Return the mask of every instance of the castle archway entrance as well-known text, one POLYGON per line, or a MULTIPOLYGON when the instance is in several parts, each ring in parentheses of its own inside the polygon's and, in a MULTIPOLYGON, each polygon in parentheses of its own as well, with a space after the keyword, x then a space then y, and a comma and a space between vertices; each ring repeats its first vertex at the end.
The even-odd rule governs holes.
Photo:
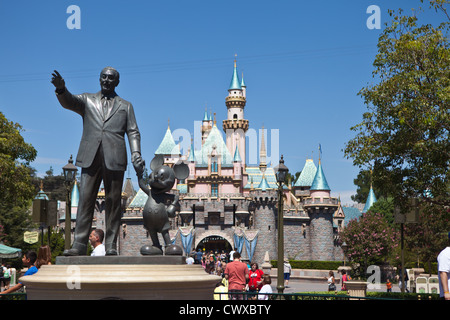
POLYGON ((204 238, 198 243, 195 249, 197 252, 199 248, 203 251, 208 252, 212 251, 221 253, 223 250, 225 253, 229 253, 232 249, 232 247, 228 240, 221 236, 217 235, 212 235, 204 238))

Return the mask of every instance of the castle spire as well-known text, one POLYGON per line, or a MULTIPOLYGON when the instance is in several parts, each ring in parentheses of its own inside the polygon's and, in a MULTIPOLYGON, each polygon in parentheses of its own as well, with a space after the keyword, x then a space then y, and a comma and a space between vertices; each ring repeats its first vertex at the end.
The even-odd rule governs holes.
MULTIPOLYGON (((238 74, 237 71, 236 58, 234 61, 234 68, 232 77, 229 89, 227 90, 233 90, 237 89, 242 90, 239 80, 238 74)), ((235 56, 237 56, 236 54, 235 56)))
POLYGON ((260 149, 260 153, 259 158, 260 156, 260 162, 259 166, 262 173, 263 172, 264 173, 267 167, 266 158, 267 156, 265 144, 264 129, 264 124, 262 127, 261 144, 260 149))

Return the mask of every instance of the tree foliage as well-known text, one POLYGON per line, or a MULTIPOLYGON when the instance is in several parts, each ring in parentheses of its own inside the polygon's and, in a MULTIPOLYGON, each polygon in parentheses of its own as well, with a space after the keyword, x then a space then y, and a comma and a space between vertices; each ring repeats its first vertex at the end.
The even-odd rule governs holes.
POLYGON ((35 194, 35 190, 31 182, 33 171, 28 164, 35 159, 37 152, 31 144, 25 142, 21 135, 22 127, 17 123, 10 121, 0 111, 0 224, 3 228, 2 241, 9 246, 23 248, 23 232, 33 227, 30 217, 30 211, 31 201, 35 194))
POLYGON ((428 24, 419 26, 417 17, 404 15, 401 9, 397 16, 391 11, 392 20, 379 37, 378 50, 374 63, 373 78, 379 83, 363 88, 359 93, 368 109, 363 115, 363 121, 350 129, 358 133, 347 143, 344 151, 347 158, 352 158, 355 166, 372 168, 374 182, 384 183, 387 193, 393 195, 396 201, 404 203, 408 197, 420 197, 426 201, 441 205, 450 205, 449 186, 450 144, 449 134, 450 126, 450 45, 448 39, 450 25, 446 9, 447 1, 432 1, 432 5, 436 10, 445 14, 446 20, 437 26, 428 24))
POLYGON ((448 240, 447 234, 450 229, 450 209, 443 208, 439 206, 437 207, 431 204, 423 204, 420 211, 418 224, 407 224, 405 227, 405 236, 406 246, 419 261, 431 261, 435 262, 440 251, 447 246, 448 240))
POLYGON ((21 125, 8 120, 1 111, 0 113, 0 204, 11 206, 22 206, 25 202, 33 197, 34 191, 31 180, 29 163, 35 159, 37 152, 31 144, 25 142, 21 135, 22 129, 21 125))
POLYGON ((362 276, 369 265, 395 260, 394 255, 399 244, 399 233, 390 225, 382 214, 369 211, 362 215, 359 219, 355 219, 351 220, 340 234, 341 241, 346 243, 348 247, 346 255, 351 262, 359 264, 360 268, 358 273, 362 276))

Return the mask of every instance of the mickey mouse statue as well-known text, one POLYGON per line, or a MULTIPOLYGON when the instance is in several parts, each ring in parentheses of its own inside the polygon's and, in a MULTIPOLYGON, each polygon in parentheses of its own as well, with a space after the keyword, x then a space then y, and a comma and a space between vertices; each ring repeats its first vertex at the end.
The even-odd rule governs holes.
POLYGON ((150 189, 145 183, 142 176, 142 172, 138 172, 138 180, 140 188, 149 196, 143 210, 143 220, 145 229, 149 232, 153 245, 145 245, 141 247, 140 252, 143 255, 162 255, 163 253, 158 237, 158 232, 162 234, 165 244, 165 255, 182 255, 182 248, 177 245, 171 244, 169 232, 170 227, 169 218, 173 218, 179 204, 179 199, 178 195, 166 193, 171 190, 175 182, 175 179, 182 180, 187 178, 189 174, 189 167, 181 161, 173 166, 173 168, 164 165, 164 157, 157 154, 151 162, 150 167, 152 171, 150 175, 150 189))

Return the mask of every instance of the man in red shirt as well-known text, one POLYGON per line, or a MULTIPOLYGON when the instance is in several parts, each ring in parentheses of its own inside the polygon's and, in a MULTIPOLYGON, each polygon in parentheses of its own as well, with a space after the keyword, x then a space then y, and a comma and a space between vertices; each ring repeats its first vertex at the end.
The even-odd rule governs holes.
POLYGON ((248 268, 246 264, 240 261, 241 255, 236 251, 233 255, 233 261, 228 263, 225 270, 225 277, 228 281, 228 290, 231 294, 231 300, 243 300, 243 295, 234 293, 241 293, 245 291, 245 286, 249 279, 249 272, 248 268))

